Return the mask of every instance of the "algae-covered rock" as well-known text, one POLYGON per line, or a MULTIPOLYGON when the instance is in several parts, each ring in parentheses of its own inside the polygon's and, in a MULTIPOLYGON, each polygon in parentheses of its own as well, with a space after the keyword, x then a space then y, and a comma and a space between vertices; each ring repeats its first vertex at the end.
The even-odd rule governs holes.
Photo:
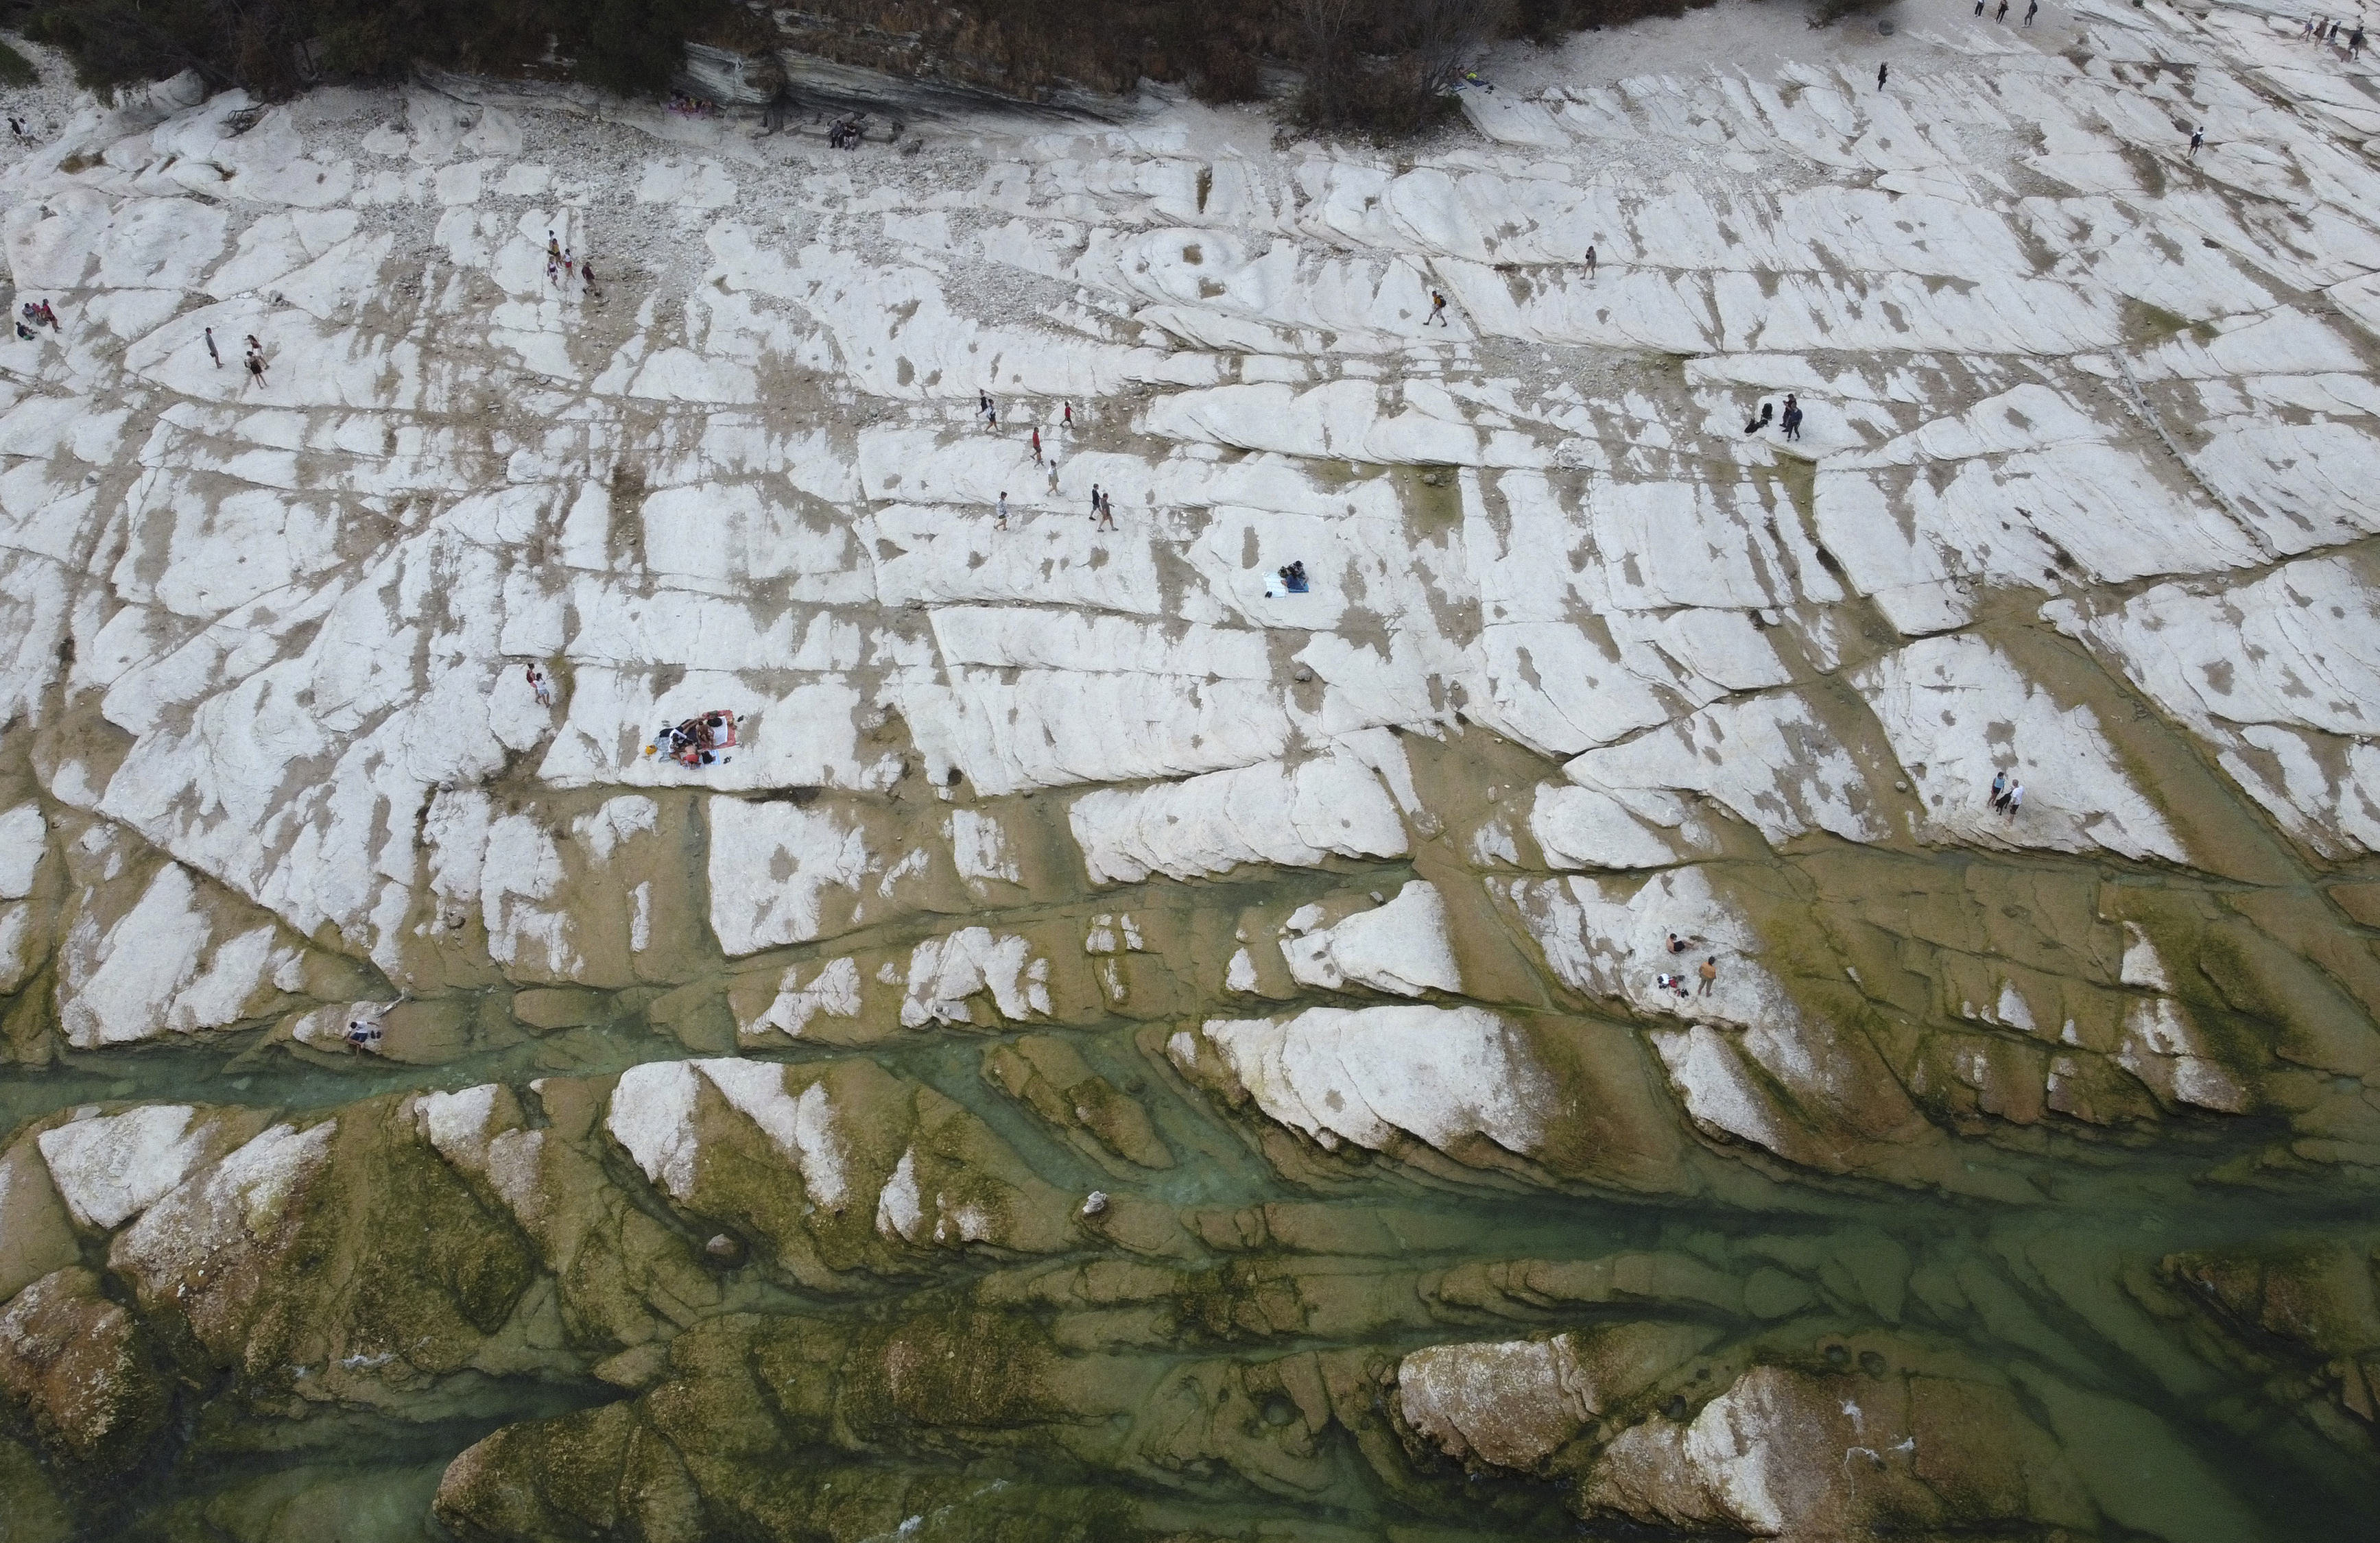
POLYGON ((540 1265, 556 1282, 566 1343, 592 1355, 649 1343, 669 1326, 688 1324, 721 1302, 720 1286, 698 1260, 690 1241, 650 1217, 606 1173, 595 1150, 591 1127, 595 1092, 585 1084, 540 1083, 547 1125, 532 1129, 517 1098, 502 1085, 483 1085, 452 1093, 428 1093, 412 1101, 412 1115, 424 1138, 461 1173, 485 1206, 510 1215, 535 1245, 540 1265))
POLYGON ((33 1136, 28 1136, 10 1144, 0 1155, 0 1303, 40 1277, 75 1262, 79 1253, 67 1210, 33 1136))
POLYGON ((2380 1422, 2380 1247, 2366 1240, 2301 1240, 2175 1254, 2162 1260, 2162 1275, 2192 1309, 2210 1318, 2223 1343, 2219 1357, 2271 1377, 2267 1389, 2282 1402, 2327 1397, 2368 1431, 2380 1422))
POLYGON ((0 1436, 0 1498, 5 1498, 10 1543, 64 1543, 76 1536, 80 1517, 71 1511, 34 1452, 19 1442, 0 1436))
POLYGON ((29 1417, 42 1444, 53 1455, 100 1474, 121 1471, 135 1461, 165 1420, 172 1391, 155 1364, 147 1335, 129 1311, 103 1296, 98 1278, 86 1269, 69 1267, 44 1277, 18 1294, 0 1316, 0 1392, 29 1417))
POLYGON ((378 1100, 348 1106, 329 1121, 276 1124, 180 1184, 114 1239, 109 1268, 132 1286, 144 1318, 171 1325, 202 1366, 232 1369, 253 1392, 385 1403, 467 1367, 496 1371, 541 1364, 510 1319, 534 1272, 528 1244, 508 1219, 492 1213, 416 1130, 405 1100, 378 1100))
POLYGON ((1047 1435, 1075 1419, 1100 1432, 1110 1413, 1063 1377, 1048 1336, 1026 1319, 968 1316, 913 1318, 870 1329, 795 1318, 716 1319, 675 1343, 669 1379, 630 1402, 499 1430, 456 1458, 440 1486, 437 1517, 463 1538, 590 1536, 696 1539, 726 1536, 792 1540, 917 1535, 915 1523, 929 1501, 948 1537, 995 1536, 1099 1538, 1144 1537, 1136 1507, 1120 1499, 1033 1482, 985 1488, 957 1473, 832 1455, 880 1450, 920 1455, 1002 1450, 1032 1431, 1047 1435))
POLYGON ((900 1079, 866 1059, 795 1064, 721 1059, 646 1063, 622 1075, 609 1100, 604 1127, 652 1183, 692 1215, 736 1226, 765 1245, 778 1266, 807 1285, 828 1285, 850 1271, 895 1272, 915 1267, 922 1254, 981 1245, 1025 1253, 1061 1247, 1070 1233, 1068 1199, 1040 1179, 977 1117, 934 1089, 900 1079))
POLYGON ((1148 1169, 1171 1168, 1175 1160, 1144 1108, 1106 1078, 1095 1073, 1072 1043, 1054 1035, 1029 1035, 986 1051, 983 1065, 986 1078, 1054 1126, 1082 1133, 1099 1151, 1148 1169))
POLYGON ((2032 1422, 2009 1387, 1980 1375, 1961 1377, 1894 1370, 1871 1376, 1817 1374, 1778 1366, 1753 1367, 1687 1421, 1658 1415, 1616 1435, 1592 1466, 1577 1498, 1582 1513, 1613 1513, 1669 1527, 1822 1537, 2038 1527, 2096 1528, 2097 1513, 2049 1433, 2032 1422))

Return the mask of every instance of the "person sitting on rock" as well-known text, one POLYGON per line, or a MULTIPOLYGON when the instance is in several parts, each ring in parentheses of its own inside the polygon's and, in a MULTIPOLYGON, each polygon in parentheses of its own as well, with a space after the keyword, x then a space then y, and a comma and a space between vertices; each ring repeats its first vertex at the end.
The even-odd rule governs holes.
POLYGON ((1669 953, 1674 955, 1686 952, 1690 945, 1688 942, 1673 932, 1670 932, 1667 937, 1666 946, 1669 953))

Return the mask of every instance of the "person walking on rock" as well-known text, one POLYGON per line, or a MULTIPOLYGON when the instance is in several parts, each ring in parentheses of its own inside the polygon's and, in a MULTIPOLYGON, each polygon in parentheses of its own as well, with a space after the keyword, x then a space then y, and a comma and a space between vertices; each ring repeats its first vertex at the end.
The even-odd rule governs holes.
POLYGON ((596 283, 596 276, 593 273, 591 261, 582 260, 579 265, 579 277, 585 292, 589 297, 600 300, 601 296, 596 283))
POLYGON ((1447 305, 1446 297, 1433 289, 1431 293, 1432 308, 1425 324, 1433 321, 1443 326, 1451 325, 1445 320, 1444 314, 1447 305))
POLYGON ((1994 808, 1998 808, 2005 794, 2009 780, 2006 771, 1996 772, 1987 803, 1994 808))
POLYGON ((2022 20, 2022 27, 2029 29, 2033 27, 2039 9, 2039 0, 2029 0, 2029 5, 2022 20))
POLYGON ((1708 956, 1697 969, 1700 982, 1696 995, 1708 996, 1712 992, 1717 975, 1716 956, 1708 956))
POLYGON ((1101 509, 1101 493, 1099 486, 1094 483, 1090 491, 1091 516, 1096 523, 1101 509))
POLYGON ((1886 90, 1888 75, 1888 63, 1880 62, 1877 72, 1876 89, 1880 91, 1886 90))
POLYGON ((1114 530, 1118 529, 1113 517, 1111 495, 1102 494, 1099 505, 1099 523, 1097 529, 1107 530, 1114 530))
POLYGON ((1591 280, 1596 276, 1597 269, 1597 254, 1596 245, 1590 244, 1585 250, 1585 265, 1591 280))
POLYGON ((1031 430, 1030 443, 1034 462, 1038 467, 1043 463, 1042 448, 1038 425, 1031 430))
POLYGON ((1798 442, 1800 438, 1800 429, 1803 419, 1803 412, 1794 395, 1789 394, 1779 421, 1785 440, 1798 442))
POLYGON ((221 361, 219 350, 210 327, 204 330, 204 345, 215 368, 221 368, 221 361))
POLYGON ((1059 470, 1057 457, 1052 454, 1047 463, 1049 484, 1049 490, 1053 495, 1059 492, 1059 470))
POLYGON ((990 420, 992 409, 991 402, 988 393, 979 391, 978 397, 978 417, 990 420))
POLYGON ((525 666, 526 678, 539 705, 551 709, 553 704, 550 680, 535 662, 531 662, 525 666))
POLYGON ((252 383, 261 386, 266 384, 266 362, 261 351, 251 351, 245 357, 245 366, 252 383))
POLYGON ((2024 788, 2021 781, 2012 782, 2003 800, 2002 808, 2005 817, 2012 823, 2020 809, 2024 795, 2024 788))
POLYGON ((2004 24, 2006 16, 2009 9, 2010 0, 1999 0, 1994 18, 1996 23, 2004 24))
POLYGON ((1008 528, 1008 500, 1006 492, 1002 491, 999 495, 995 529, 1005 531, 1008 528))
POLYGON ((2193 160, 2204 146, 2204 127, 2202 125, 2195 128, 2189 142, 2188 157, 2193 160))
POLYGON ((1074 426, 1074 418, 1070 400, 1062 403, 1062 422, 1063 427, 1071 432, 1074 426))

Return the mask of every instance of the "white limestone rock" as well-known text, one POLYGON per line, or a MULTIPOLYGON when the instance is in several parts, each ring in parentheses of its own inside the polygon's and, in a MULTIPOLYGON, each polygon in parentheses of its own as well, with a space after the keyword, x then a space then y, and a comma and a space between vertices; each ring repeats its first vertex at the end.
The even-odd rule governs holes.
POLYGON ((1410 1136, 1458 1156, 1483 1139, 1515 1154, 1528 1154, 1544 1136, 1559 1090, 1524 1036, 1498 1015, 1477 1007, 1391 1006, 1354 1010, 1317 1007, 1285 1019, 1216 1020, 1173 1036, 1168 1053, 1187 1073, 1196 1068, 1200 1040, 1214 1051, 1267 1116, 1303 1133, 1329 1149, 1346 1142, 1378 1151, 1410 1136))
POLYGON ((899 1019, 905 1029, 938 1024, 972 1024, 969 999, 988 994, 1001 1021, 1024 1023, 1050 1014, 1050 960, 1034 954, 1028 939, 978 927, 919 942, 912 953, 899 1019))
POLYGON ((32 893, 36 870, 47 853, 48 823, 38 806, 26 803, 0 814, 0 900, 20 901, 32 893))
POLYGON ((1926 812, 1919 832, 1924 839, 2077 851, 2102 849, 2124 857, 2185 862, 2185 852, 2163 813, 2137 788, 2086 704, 2062 707, 2044 686, 2026 679, 2004 653, 1979 637, 1928 638, 1884 657, 1852 678, 1876 714, 1926 812), (2018 816, 2005 819, 1988 804, 1995 772, 2007 772, 2026 790, 2018 816))
POLYGON ((37 1143, 53 1182, 75 1221, 87 1228, 110 1233, 135 1218, 189 1177, 256 1133, 264 1117, 242 1110, 205 1111, 188 1105, 141 1105, 118 1114, 77 1119, 42 1133, 37 1143))
POLYGON ((1461 1462, 1529 1473, 1587 1432, 1593 1421, 1617 1412, 1624 1402, 1718 1336, 1716 1329, 1688 1324, 1650 1322, 1615 1325, 1543 1339, 1431 1345, 1408 1354, 1397 1364, 1396 1412, 1410 1429, 1437 1450, 1461 1462))
POLYGON ((1536 788, 1530 809, 1528 831, 1549 865, 1557 869, 1592 868, 1623 869, 1669 867, 1691 857, 1715 856, 1718 845, 1713 832, 1682 798, 1660 790, 1631 789, 1626 797, 1598 788, 1548 782, 1536 788))
POLYGON ((1460 994, 1463 986, 1449 934, 1446 903, 1434 884, 1415 880, 1378 909, 1355 912, 1330 927, 1284 938, 1280 946, 1294 980, 1333 991, 1353 985, 1414 998, 1431 990, 1460 994))
POLYGON ((159 867, 130 909, 103 923, 91 897, 69 924, 61 946, 58 990, 60 1022, 68 1043, 86 1051, 227 1027, 266 1014, 279 1000, 303 952, 266 917, 261 926, 210 893, 178 863, 159 867))
POLYGON ((1581 1493, 1582 1507, 1680 1528, 1724 1528, 1759 1535, 1855 1536, 1876 1527, 2031 1525, 2092 1530, 2098 1519, 2082 1480, 2049 1433, 2033 1423, 2004 1381, 1965 1366, 1961 1377, 1895 1370, 1882 1379, 1818 1376, 1780 1367, 1754 1367, 1683 1424, 1658 1415, 1620 1432, 1593 1464, 1581 1493))
POLYGON ((1406 829, 1390 790, 1372 769, 1351 754, 1334 753, 1290 765, 1273 761, 1129 792, 1107 790, 1083 796, 1068 807, 1069 822, 1094 883, 1136 882, 1156 872, 1178 879, 1219 876, 1245 865, 1318 867, 1330 854, 1379 857, 1402 856, 1408 850, 1406 829))
POLYGON ((704 804, 710 829, 710 926, 722 947, 731 957, 811 940, 926 905, 956 911, 967 908, 952 870, 948 846, 909 845, 896 856, 896 834, 874 830, 860 810, 839 805, 748 801, 715 796, 704 804))
POLYGON ((2214 747, 2222 769, 2290 832, 2318 852, 2336 857, 2380 849, 2380 745, 2374 744, 2372 702, 2380 699, 2380 587, 2351 556, 2301 559, 2244 585, 2211 591, 2202 585, 2161 584, 2106 610, 2076 602, 2053 606, 2045 614, 2109 660, 2158 705, 2214 747))
POLYGON ((1570 780, 1625 803, 1647 794, 1693 793, 1708 796, 1759 830, 1764 839, 1778 845, 1815 828, 1854 841, 1874 841, 1884 833, 1865 778, 1802 693, 1788 693, 1721 702, 1623 742, 1586 752, 1565 765, 1570 780))

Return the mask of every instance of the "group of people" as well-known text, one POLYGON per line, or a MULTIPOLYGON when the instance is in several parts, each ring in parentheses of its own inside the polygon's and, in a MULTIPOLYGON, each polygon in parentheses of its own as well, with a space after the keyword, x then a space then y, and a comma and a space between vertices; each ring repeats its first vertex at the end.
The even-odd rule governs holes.
POLYGON ((13 136, 17 141, 21 143, 30 141, 32 136, 24 122, 16 115, 8 115, 7 122, 13 136))
POLYGON ((703 767, 723 763, 732 759, 728 752, 736 747, 741 717, 720 709, 658 730, 654 742, 646 747, 647 755, 660 753, 687 768, 703 767))
MULTIPOLYGON (((252 384, 261 385, 268 383, 266 360, 262 343, 253 334, 245 336, 243 367, 252 384)), ((202 334, 203 344, 214 366, 220 369, 223 363, 218 344, 213 336, 212 327, 205 327, 202 334)))
POLYGON ((2342 41, 2341 30, 2347 25, 2340 20, 2311 16, 2301 27, 2301 39, 2326 44, 2336 49, 2343 44, 2350 58, 2359 57, 2365 42, 2365 30, 2360 17, 2342 41))
MULTIPOLYGON (((1059 493, 1059 461, 1054 446, 1045 447, 1038 423, 1029 429, 1028 446, 1035 466, 1047 468, 1049 492, 1059 493)), ((1095 483, 1091 491, 1091 519, 1099 529, 1119 529, 1115 522, 1111 498, 1095 483)), ((996 431, 999 423, 999 405, 988 392, 979 391, 976 415, 989 429, 996 431)), ((1009 529, 1008 494, 1004 490, 998 495, 994 511, 994 529, 1009 529)), ((1059 426, 1071 432, 1075 422, 1071 400, 1062 401, 1059 426)))
POLYGON ((1276 575, 1285 590, 1290 593, 1305 593, 1309 591, 1310 582, 1305 567, 1302 560, 1293 560, 1290 564, 1276 570, 1276 575))
MULTIPOLYGON (((2030 0, 2022 19, 2022 26, 2029 28, 2034 25, 2039 9, 2039 0, 2030 0)), ((1995 21, 2004 24, 2010 6, 2010 0, 1998 0, 1998 6, 1994 17, 1995 21)), ((1976 0, 1973 12, 1977 18, 1984 15, 1987 0, 1976 0)))
POLYGON ((36 336, 32 328, 45 326, 55 333, 62 331, 49 301, 45 299, 39 301, 26 301, 20 307, 20 316, 16 325, 17 335, 22 340, 31 340, 36 336))
POLYGON ((2024 789, 2021 780, 2013 780, 2004 772, 1996 773, 1989 800, 1991 807, 2011 822, 2019 811, 2024 796, 2024 789))
POLYGON ((571 249, 560 244, 554 231, 548 229, 547 271, 549 282, 565 288, 574 278, 583 286, 585 293, 597 299, 601 298, 592 270, 591 261, 576 259, 571 249))
POLYGON ((695 96, 679 90, 672 90, 667 100, 668 110, 674 114, 689 116, 716 116, 720 111, 718 104, 710 99, 695 96))
POLYGON ((1803 415, 1796 395, 1788 393, 1784 400, 1784 407, 1781 418, 1776 414, 1775 404, 1766 400, 1762 401, 1755 416, 1747 421, 1744 431, 1747 436, 1759 432, 1775 421, 1782 431, 1785 440, 1799 442, 1803 415))
POLYGON ((864 138, 867 114, 856 114, 837 120, 829 129, 828 141, 831 148, 848 150, 856 148, 864 138))
MULTIPOLYGON (((1656 978, 1657 989, 1682 998, 1693 995, 1709 996, 1713 990, 1718 974, 1716 955, 1709 955, 1694 971, 1700 981, 1698 989, 1690 990, 1687 976, 1682 969, 1658 973, 1656 978)), ((1692 942, 1671 931, 1666 937, 1665 951, 1673 957, 1686 954, 1692 946, 1692 942)))

